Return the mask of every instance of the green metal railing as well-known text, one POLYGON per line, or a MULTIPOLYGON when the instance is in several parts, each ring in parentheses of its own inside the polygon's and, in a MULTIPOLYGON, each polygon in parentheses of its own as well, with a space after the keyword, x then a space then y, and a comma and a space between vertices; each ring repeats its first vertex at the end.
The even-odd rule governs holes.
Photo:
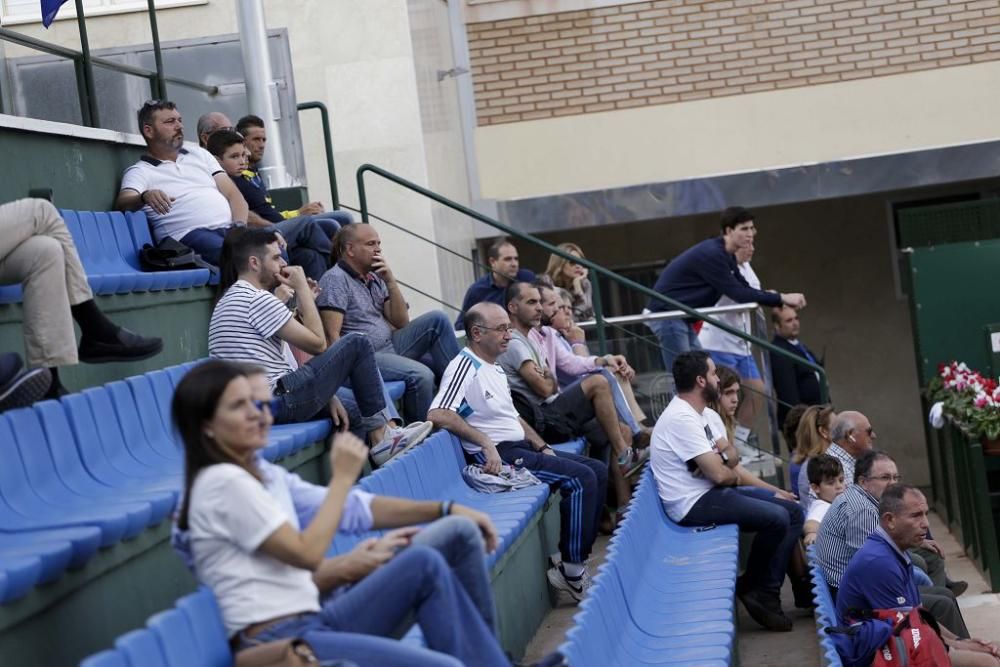
MULTIPOLYGON (((76 72, 77 89, 83 125, 90 127, 100 127, 97 92, 93 72, 95 66, 129 75, 145 78, 149 81, 152 98, 166 99, 166 85, 169 83, 201 91, 211 95, 219 94, 218 87, 182 78, 169 76, 164 74, 154 0, 148 0, 149 14, 156 71, 116 62, 112 60, 91 55, 82 0, 76 0, 77 17, 81 46, 79 51, 32 37, 6 28, 0 28, 0 40, 73 61, 76 72)), ((6 112, 0 103, 0 113, 6 112)))
MULTIPOLYGON (((365 173, 372 173, 435 202, 485 224, 513 238, 529 243, 550 253, 584 266, 594 273, 646 296, 660 301, 692 318, 709 323, 734 336, 808 368, 817 373, 820 383, 821 401, 827 402, 829 394, 826 371, 820 366, 781 348, 764 339, 756 337, 667 297, 643 285, 619 275, 587 259, 575 256, 539 238, 516 229, 377 166, 370 164, 364 164, 357 169, 356 177, 359 199, 359 208, 363 222, 368 223, 370 217, 365 179, 365 173)), ((606 325, 602 305, 601 292, 598 280, 591 280, 592 294, 599 350, 604 355, 607 349, 606 325)))
POLYGON ((320 111, 325 151, 325 157, 329 180, 332 200, 331 204, 333 209, 340 209, 339 193, 336 178, 336 173, 333 148, 331 128, 328 109, 324 103, 319 101, 308 101, 297 104, 297 110, 300 111, 315 109, 320 111))

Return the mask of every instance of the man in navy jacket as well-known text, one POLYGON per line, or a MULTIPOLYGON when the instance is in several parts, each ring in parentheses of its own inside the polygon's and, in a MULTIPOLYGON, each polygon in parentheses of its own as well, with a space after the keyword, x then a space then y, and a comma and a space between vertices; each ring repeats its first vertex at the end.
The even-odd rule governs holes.
MULTIPOLYGON (((714 306, 723 294, 739 303, 756 302, 762 305, 776 307, 785 304, 797 309, 807 305, 802 293, 774 293, 751 288, 738 270, 735 255, 737 249, 752 245, 756 232, 753 213, 741 207, 731 207, 723 211, 721 218, 721 236, 702 241, 676 257, 665 267, 654 286, 654 290, 691 308, 702 308, 714 306)), ((649 326, 658 336, 665 368, 672 369, 677 354, 694 349, 701 349, 693 321, 682 319, 651 321, 649 326)), ((652 312, 674 310, 667 302, 652 297, 647 307, 652 312)))

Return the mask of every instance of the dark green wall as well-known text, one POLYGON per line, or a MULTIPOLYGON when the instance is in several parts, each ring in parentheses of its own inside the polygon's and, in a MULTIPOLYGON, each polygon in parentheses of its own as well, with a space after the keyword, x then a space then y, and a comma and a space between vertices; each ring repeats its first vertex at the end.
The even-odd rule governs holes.
POLYGON ((26 197, 32 188, 52 188, 54 192, 54 203, 61 208, 85 210, 111 210, 123 170, 136 161, 143 151, 142 147, 106 141, 76 138, 38 132, 0 128, 0 153, 3 157, 3 165, 0 169, 0 203, 26 197))

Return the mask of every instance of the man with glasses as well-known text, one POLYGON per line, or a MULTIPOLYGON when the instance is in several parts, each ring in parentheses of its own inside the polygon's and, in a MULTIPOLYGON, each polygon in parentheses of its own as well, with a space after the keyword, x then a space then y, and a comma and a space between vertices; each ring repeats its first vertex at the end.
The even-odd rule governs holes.
POLYGON ((608 480, 606 465, 586 457, 555 451, 521 418, 514 406, 504 370, 496 361, 505 352, 511 339, 511 322, 505 310, 494 303, 484 302, 473 306, 466 312, 463 322, 468 344, 448 365, 428 417, 435 426, 446 429, 460 439, 468 459, 481 465, 486 473, 499 474, 503 463, 527 468, 542 481, 562 492, 560 505, 561 527, 559 547, 562 562, 548 571, 548 580, 555 589, 566 592, 577 602, 583 598, 591 583, 585 565, 595 539, 608 480))
POLYGON ((848 486, 854 484, 856 461, 862 456, 873 449, 876 435, 869 419, 862 413, 855 411, 845 411, 838 414, 834 419, 830 427, 830 435, 832 443, 825 453, 839 460, 843 468, 845 481, 848 486))
MULTIPOLYGON (((835 599, 850 560, 879 526, 879 502, 886 488, 902 481, 894 460, 885 452, 870 450, 861 455, 855 463, 853 482, 846 491, 835 499, 821 524, 816 541, 816 556, 835 599)), ((924 585, 919 586, 923 603, 939 621, 965 639, 969 635, 952 591, 942 586, 934 586, 926 574, 926 565, 912 550, 908 552, 920 571, 917 575, 924 585)))
POLYGON ((199 147, 207 149, 208 140, 211 135, 221 130, 234 130, 233 124, 229 118, 224 114, 220 112, 208 112, 199 117, 197 124, 197 132, 199 140, 199 147))
POLYGON ((319 281, 320 292, 316 300, 328 344, 332 344, 344 334, 359 333, 368 337, 374 347, 376 361, 383 378, 388 381, 402 381, 407 385, 403 400, 403 415, 407 421, 424 420, 434 395, 435 380, 441 378, 448 364, 460 351, 454 331, 447 317, 441 311, 431 311, 411 320, 408 306, 382 250, 380 236, 371 224, 357 224, 344 227, 335 238, 337 263, 319 281), (423 362, 428 356, 429 366, 423 362))

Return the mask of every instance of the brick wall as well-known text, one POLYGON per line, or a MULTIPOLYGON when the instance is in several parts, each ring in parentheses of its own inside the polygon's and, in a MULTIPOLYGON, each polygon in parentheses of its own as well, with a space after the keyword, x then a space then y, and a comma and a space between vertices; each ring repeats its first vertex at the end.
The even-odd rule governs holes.
POLYGON ((791 0, 767 2, 760 0, 656 0, 610 7, 469 24, 468 31, 479 125, 488 125, 821 84, 1000 59, 1000 2, 996 0, 839 0, 791 0))

